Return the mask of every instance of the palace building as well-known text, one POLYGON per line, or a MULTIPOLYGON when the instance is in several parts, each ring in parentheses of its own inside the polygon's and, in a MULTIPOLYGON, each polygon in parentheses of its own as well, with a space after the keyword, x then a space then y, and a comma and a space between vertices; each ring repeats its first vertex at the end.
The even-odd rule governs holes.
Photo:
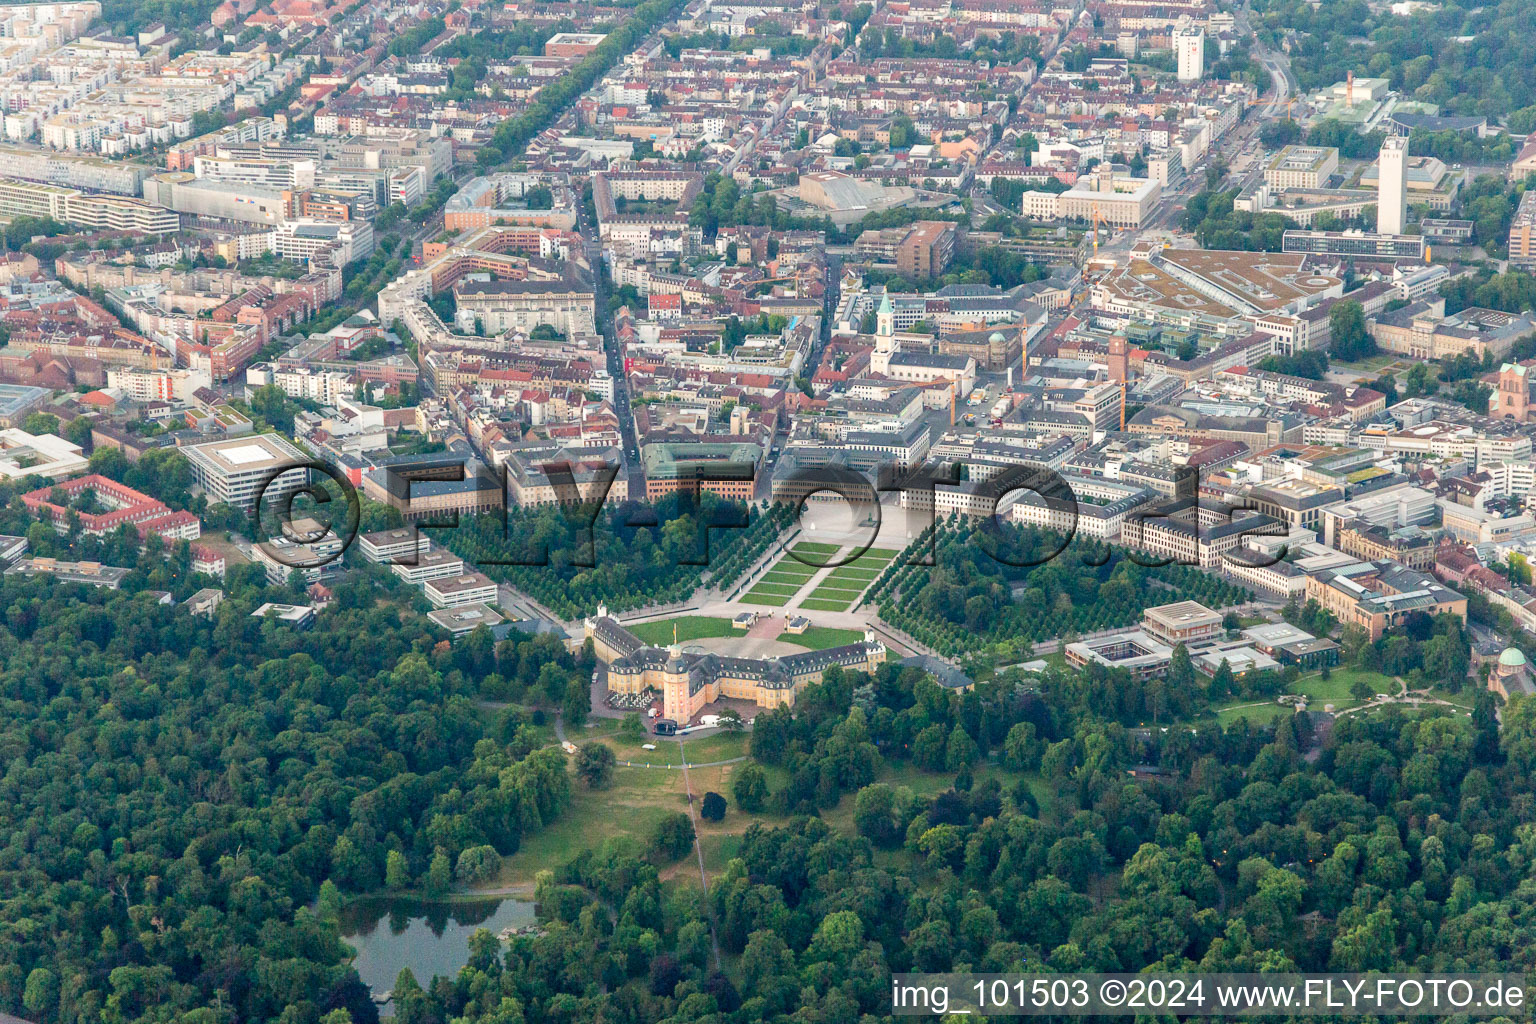
POLYGON ((606 606, 600 606, 597 616, 585 619, 585 634, 594 641, 595 654, 608 666, 608 687, 613 692, 630 694, 652 689, 662 693, 665 718, 685 724, 707 704, 723 697, 751 701, 766 711, 783 704, 793 707, 797 695, 808 683, 819 682, 828 668, 834 665, 857 671, 872 672, 886 660, 887 648, 867 630, 863 642, 822 650, 769 658, 741 658, 686 652, 676 643, 664 649, 647 645, 607 613, 606 606))

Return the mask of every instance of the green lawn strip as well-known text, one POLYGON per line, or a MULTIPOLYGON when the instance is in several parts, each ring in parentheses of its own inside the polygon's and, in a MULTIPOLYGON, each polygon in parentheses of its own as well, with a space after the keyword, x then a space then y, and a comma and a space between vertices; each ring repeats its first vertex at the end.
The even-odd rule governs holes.
POLYGON ((852 606, 858 595, 852 595, 840 592, 814 592, 808 596, 806 600, 834 602, 839 605, 839 610, 845 610, 852 606))
POLYGON ((814 575, 820 570, 816 567, 797 562, 783 561, 770 568, 767 572, 802 577, 808 577, 814 575))
POLYGON ((877 576, 885 567, 885 563, 875 562, 871 562, 866 559, 860 559, 845 565, 837 567, 834 572, 843 570, 866 571, 874 572, 877 576))
POLYGON ((830 581, 821 585, 817 590, 825 589, 838 591, 841 595, 854 596, 862 594, 867 588, 867 581, 853 581, 853 585, 845 585, 845 581, 830 581))
POLYGON ((768 573, 759 579, 753 586, 765 584, 784 585, 799 587, 804 585, 811 577, 807 576, 798 576, 776 573, 768 573))
POLYGON ((819 571, 819 567, 808 563, 797 558, 787 556, 780 559, 772 566, 770 571, 779 571, 801 573, 812 573, 819 571))
POLYGON ((814 553, 831 554, 839 550, 839 545, 814 542, 800 542, 791 546, 790 550, 796 552, 804 554, 814 553))
POLYGON ((739 598, 740 603, 777 607, 787 604, 789 597, 784 595, 764 594, 753 591, 739 598))
POLYGON ((849 566, 836 569, 829 574, 829 579, 844 579, 870 581, 878 577, 880 570, 872 569, 866 569, 849 566))
MULTIPOLYGON (((1474 706, 1474 700, 1472 684, 1470 681, 1460 692, 1454 693, 1442 687, 1436 687, 1431 689, 1429 696, 1437 699, 1444 700, 1464 710, 1472 710, 1474 706)), ((786 636, 779 639, 788 639, 786 636)))
POLYGON ((644 642, 652 646, 664 646, 673 642, 673 629, 675 624, 678 643, 699 639, 729 636, 736 632, 730 619, 704 616, 682 616, 669 619, 627 625, 628 630, 644 642))
POLYGON ((781 633, 777 640, 814 650, 820 650, 862 642, 864 638, 863 631, 831 627, 812 626, 800 634, 781 633))
POLYGON ((810 596, 829 596, 833 597, 844 596, 852 597, 862 593, 865 588, 862 584, 846 586, 830 582, 824 582, 816 587, 810 596))
POLYGON ((812 598, 802 601, 800 607, 815 611, 833 611, 837 612, 846 611, 851 601, 836 601, 817 599, 812 598))
POLYGON ((799 592, 801 586, 790 584, 760 584, 750 589, 749 593, 755 592, 761 594, 789 597, 799 592))
POLYGON ((801 566, 797 563, 794 567, 776 566, 767 571, 764 578, 776 576, 792 579, 806 580, 815 575, 818 570, 811 567, 801 566))
POLYGON ((803 584, 793 583, 786 584, 765 582, 755 585, 752 590, 767 593, 791 596, 796 593, 802 588, 803 584))

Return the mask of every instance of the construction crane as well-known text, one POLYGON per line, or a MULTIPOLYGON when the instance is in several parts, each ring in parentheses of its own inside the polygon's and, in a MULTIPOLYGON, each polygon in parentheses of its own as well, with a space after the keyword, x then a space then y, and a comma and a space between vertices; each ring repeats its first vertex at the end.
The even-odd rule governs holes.
POLYGON ((1093 229, 1093 246, 1094 256, 1097 257, 1099 244, 1099 226, 1104 220, 1099 207, 1096 202, 1091 205, 1091 217, 1093 229))

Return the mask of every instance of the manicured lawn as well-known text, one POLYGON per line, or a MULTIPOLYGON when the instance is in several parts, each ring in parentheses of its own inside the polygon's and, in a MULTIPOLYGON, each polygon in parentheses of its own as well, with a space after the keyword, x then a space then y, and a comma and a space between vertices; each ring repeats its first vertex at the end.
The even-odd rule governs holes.
POLYGON ((765 593, 778 594, 788 597, 798 592, 804 584, 794 583, 781 583, 763 582, 754 586, 753 590, 765 593))
POLYGON ((811 592, 810 599, 834 601, 842 601, 849 604, 859 596, 858 592, 851 592, 833 588, 821 587, 811 592))
POLYGON ((801 602, 801 608, 816 611, 846 611, 851 602, 809 598, 801 602))
POLYGON ((867 556, 837 567, 834 572, 846 570, 865 571, 873 572, 876 576, 886 567, 887 561, 869 559, 867 556))
POLYGON ((793 558, 786 557, 781 559, 776 563, 764 574, 764 578, 778 576, 789 577, 803 581, 820 571, 820 567, 806 564, 793 558))
POLYGON ((864 633, 858 630, 831 627, 811 626, 804 633, 797 635, 783 632, 777 639, 813 650, 819 650, 858 643, 864 639, 864 633))
POLYGON ((880 558, 887 561, 895 557, 900 553, 899 549, 872 548, 865 553, 865 557, 880 558))
POLYGON ((809 579, 814 573, 799 574, 773 570, 764 574, 758 582, 763 583, 794 584, 802 584, 809 579))
POLYGON ((816 595, 817 591, 825 590, 830 591, 820 596, 835 597, 846 596, 852 598, 861 595, 867 588, 867 583, 863 581, 852 581, 852 586, 846 581, 830 581, 819 586, 812 596, 816 595))
POLYGON ((1306 695, 1313 706, 1311 710, 1323 710, 1320 703, 1333 703, 1337 711, 1360 704, 1350 692, 1358 680, 1365 682, 1371 694, 1381 693, 1396 694, 1400 688, 1392 678, 1382 673, 1354 668, 1335 668, 1327 680, 1322 679, 1320 673, 1303 676, 1294 687, 1295 692, 1306 695))
MULTIPOLYGON (((685 738, 681 745, 683 755, 689 764, 700 764, 726 760, 747 755, 751 735, 745 731, 735 733, 720 731, 698 738, 685 738)), ((746 720, 754 717, 756 712, 749 711, 743 716, 746 720)))
POLYGON ((740 603, 744 603, 775 607, 786 605, 790 597, 784 595, 768 594, 754 590, 739 598, 740 603))
POLYGON ((781 592, 794 593, 806 584, 806 579, 793 577, 765 578, 753 586, 767 588, 775 592, 781 592))
MULTIPOLYGON (((720 731, 697 739, 685 738, 681 745, 674 739, 654 736, 648 732, 635 736, 628 736, 614 729, 588 734, 585 740, 597 740, 611 747, 619 759, 645 764, 681 766, 685 758, 690 764, 725 760, 746 755, 750 738, 746 731, 734 733, 720 731), (643 744, 654 744, 657 749, 649 751, 643 749, 643 744)), ((585 741, 574 737, 575 742, 585 741)), ((750 713, 743 717, 751 718, 750 713)))
POLYGON ((820 567, 808 564, 790 556, 784 556, 768 571, 773 572, 783 572, 798 575, 812 575, 818 571, 820 567))
POLYGON ((728 636, 741 631, 734 630, 730 619, 702 616, 682 616, 674 618, 630 625, 626 627, 640 639, 651 646, 665 646, 673 642, 673 630, 676 626, 676 638, 679 643, 705 638, 728 636))
POLYGON ((831 544, 814 542, 800 542, 791 546, 790 550, 801 553, 809 553, 832 554, 839 550, 839 546, 831 544))
POLYGON ((1396 362, 1396 357, 1385 354, 1379 354, 1357 362, 1330 361, 1335 368, 1364 373, 1377 373, 1396 362))
POLYGON ((1438 687, 1430 689, 1430 696, 1445 701, 1466 710, 1471 710, 1475 707, 1473 695, 1476 682, 1470 679, 1460 692, 1453 693, 1443 688, 1438 687))
MULTIPOLYGON (((1289 691, 1306 696, 1309 701, 1309 710, 1321 712, 1330 704, 1335 712, 1360 706, 1361 702, 1352 695, 1351 691, 1357 681, 1364 681, 1370 689, 1371 694, 1381 693, 1396 694, 1400 688, 1391 677, 1381 673, 1353 668, 1335 668, 1326 680, 1317 672, 1301 677, 1289 691)), ((1216 710, 1217 719, 1223 726, 1244 717, 1254 724, 1266 724, 1292 713, 1293 708, 1273 702, 1257 703, 1249 699, 1243 699, 1216 710)))
POLYGON ((868 581, 878 577, 880 570, 858 568, 851 565, 834 569, 829 575, 828 579, 842 579, 868 581))

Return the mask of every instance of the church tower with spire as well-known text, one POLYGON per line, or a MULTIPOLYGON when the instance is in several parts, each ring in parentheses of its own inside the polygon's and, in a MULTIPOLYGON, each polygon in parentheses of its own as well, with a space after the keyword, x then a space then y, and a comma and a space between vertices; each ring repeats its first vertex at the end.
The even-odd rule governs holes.
POLYGON ((877 338, 893 338, 895 333, 894 318, 894 310, 888 293, 884 293, 881 303, 877 310, 876 331, 877 338))
POLYGON ((882 301, 876 312, 876 325, 875 346, 870 358, 870 368, 873 373, 888 374, 891 357, 896 351, 894 312, 888 292, 882 296, 882 301))

